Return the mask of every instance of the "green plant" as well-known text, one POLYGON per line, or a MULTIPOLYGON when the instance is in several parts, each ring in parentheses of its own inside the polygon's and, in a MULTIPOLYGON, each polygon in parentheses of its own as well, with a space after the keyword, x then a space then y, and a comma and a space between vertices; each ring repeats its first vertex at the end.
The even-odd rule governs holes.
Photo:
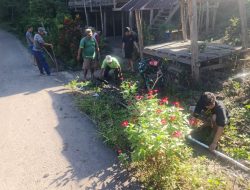
POLYGON ((240 19, 236 17, 232 17, 229 21, 229 26, 227 27, 225 31, 225 35, 224 39, 225 43, 227 43, 231 45, 234 45, 235 46, 240 44, 241 42, 240 35, 239 37, 240 31, 240 19))
POLYGON ((123 98, 127 100, 128 103, 132 103, 132 102, 134 99, 135 94, 137 93, 138 87, 137 83, 130 81, 123 81, 120 87, 121 87, 122 91, 123 98))
POLYGON ((121 153, 123 152, 120 150, 118 150, 118 155, 119 153, 118 158, 121 163, 123 167, 128 168, 130 164, 129 156, 125 153, 121 153))
MULTIPOLYGON (((225 190, 232 188, 232 181, 224 174, 219 171, 209 160, 202 157, 192 157, 192 151, 187 145, 185 139, 185 135, 189 134, 190 130, 189 126, 193 122, 188 120, 188 114, 185 113, 179 102, 174 102, 170 104, 168 98, 157 99, 157 91, 150 91, 146 94, 142 95, 137 94, 137 83, 125 81, 123 84, 123 96, 128 104, 128 109, 118 105, 111 93, 104 92, 103 89, 89 85, 89 90, 79 92, 77 103, 80 109, 89 115, 95 120, 98 126, 99 132, 105 142, 116 150, 121 164, 124 168, 131 169, 138 180, 143 183, 146 189, 167 189, 171 190, 178 189, 185 189, 189 190, 198 189, 225 190), (99 97, 92 96, 98 90, 99 97)), ((239 152, 244 149, 234 151, 235 155, 245 157, 245 152, 239 152)), ((237 128, 232 127, 229 131, 237 136, 237 128)), ((80 86, 77 82, 73 81, 71 86, 80 86)), ((240 135, 239 138, 247 138, 240 135)), ((244 188, 246 184, 242 183, 244 188)))
MULTIPOLYGON (((132 162, 137 163, 141 170, 148 175, 146 180, 149 186, 160 189, 168 187, 168 188, 172 189, 180 183, 179 179, 174 179, 174 177, 170 183, 169 178, 176 176, 179 171, 179 167, 182 163, 183 160, 187 159, 190 155, 190 150, 185 143, 185 137, 190 131, 188 119, 188 115, 184 114, 180 106, 179 102, 174 102, 173 105, 168 104, 168 98, 157 99, 155 93, 158 91, 149 91, 148 95, 132 97, 136 100, 129 107, 132 113, 132 117, 128 121, 124 121, 123 125, 131 145, 132 150, 131 154, 132 162)), ((127 101, 131 101, 131 97, 126 94, 127 101)))

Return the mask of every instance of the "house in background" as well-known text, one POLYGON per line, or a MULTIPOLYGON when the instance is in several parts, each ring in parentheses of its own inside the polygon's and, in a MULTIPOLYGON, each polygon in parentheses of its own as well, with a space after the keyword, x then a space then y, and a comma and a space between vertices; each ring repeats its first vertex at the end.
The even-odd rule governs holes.
POLYGON ((116 8, 122 6, 130 0, 69 0, 68 4, 70 9, 76 14, 78 14, 83 18, 85 26, 91 26, 102 32, 105 36, 117 36, 122 35, 122 26, 124 23, 124 26, 128 24, 125 14, 124 16, 121 11, 115 11, 116 8))
POLYGON ((93 26, 98 30, 102 31, 105 36, 122 36, 124 27, 129 26, 134 29, 136 29, 135 11, 139 10, 145 24, 153 30, 158 30, 161 24, 168 23, 179 10, 179 5, 178 0, 69 0, 68 6, 75 14, 79 14, 84 19, 86 26, 93 26))

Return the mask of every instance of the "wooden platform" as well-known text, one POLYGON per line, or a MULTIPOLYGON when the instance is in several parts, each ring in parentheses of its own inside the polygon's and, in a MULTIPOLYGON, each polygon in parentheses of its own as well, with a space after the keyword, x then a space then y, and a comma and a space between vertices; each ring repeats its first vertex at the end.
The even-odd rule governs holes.
MULTIPOLYGON (((173 42, 154 45, 145 47, 144 49, 144 53, 150 55, 162 58, 168 58, 168 59, 178 63, 183 64, 191 65, 191 57, 190 48, 191 42, 189 41, 183 42, 185 41, 176 41, 178 42, 173 42)), ((200 48, 199 59, 199 61, 201 65, 201 70, 203 66, 204 67, 209 67, 208 62, 218 62, 217 66, 213 64, 213 68, 216 69, 224 67, 226 63, 222 63, 222 59, 225 58, 229 57, 229 56, 241 53, 242 48, 240 47, 235 47, 223 44, 217 43, 207 43, 199 41, 198 43, 200 48), (202 50, 202 46, 204 47, 202 50)))

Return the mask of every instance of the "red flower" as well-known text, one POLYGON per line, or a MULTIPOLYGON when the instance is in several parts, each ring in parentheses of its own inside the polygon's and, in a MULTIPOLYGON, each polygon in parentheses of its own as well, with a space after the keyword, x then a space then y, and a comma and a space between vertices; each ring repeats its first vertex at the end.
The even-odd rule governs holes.
POLYGON ((167 105, 168 101, 168 97, 165 97, 160 100, 160 105, 162 105, 166 103, 167 105))
POLYGON ((173 102, 173 105, 178 108, 180 107, 180 103, 178 102, 173 102))
POLYGON ((168 101, 168 97, 165 97, 161 99, 162 102, 167 103, 168 101))
POLYGON ((153 95, 153 90, 150 90, 148 93, 148 95, 153 95))
POLYGON ((176 116, 170 116, 170 121, 174 121, 176 118, 176 116))
POLYGON ((166 119, 162 119, 161 121, 162 125, 166 125, 167 124, 167 120, 166 119))
POLYGON ((118 150, 117 151, 118 155, 122 154, 122 150, 120 149, 118 150))
POLYGON ((139 95, 135 97, 137 101, 138 100, 142 100, 143 98, 143 96, 139 96, 139 95))
POLYGON ((122 77, 119 79, 123 81, 125 79, 122 77))
POLYGON ((158 90, 157 89, 152 92, 157 93, 160 91, 158 90))
POLYGON ((198 120, 196 118, 192 118, 189 120, 189 124, 192 126, 196 126, 198 124, 198 120))
POLYGON ((172 133, 172 136, 176 138, 180 138, 182 134, 181 131, 176 131, 172 133))
POLYGON ((122 127, 127 127, 129 124, 129 122, 127 121, 123 121, 121 124, 122 127))
POLYGON ((148 99, 152 99, 153 97, 153 95, 148 95, 147 97, 148 99))
POLYGON ((159 109, 155 111, 157 112, 155 113, 159 114, 163 111, 159 109))

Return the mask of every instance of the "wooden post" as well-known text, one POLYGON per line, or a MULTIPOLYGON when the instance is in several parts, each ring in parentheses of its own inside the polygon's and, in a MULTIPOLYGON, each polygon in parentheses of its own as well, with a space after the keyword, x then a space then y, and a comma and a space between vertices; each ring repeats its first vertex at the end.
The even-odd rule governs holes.
POLYGON ((121 22, 122 26, 122 36, 124 36, 124 28, 125 30, 124 23, 124 12, 122 10, 121 15, 121 20, 122 24, 121 22))
POLYGON ((206 33, 208 33, 209 29, 210 17, 210 13, 209 0, 207 0, 206 3, 206 33))
POLYGON ((199 23, 201 23, 199 27, 201 27, 198 29, 202 30, 204 26, 204 20, 205 8, 203 0, 202 3, 203 4, 202 7, 201 15, 202 13, 201 18, 201 22, 199 23))
POLYGON ((89 26, 89 22, 88 15, 87 11, 86 4, 85 0, 84 1, 84 8, 86 21, 87 26, 89 26))
POLYGON ((102 6, 100 2, 100 8, 99 6, 100 10, 101 23, 102 33, 104 32, 103 18, 102 10, 102 6))
POLYGON ((115 40, 116 34, 115 21, 115 12, 113 10, 112 15, 113 29, 113 34, 115 40))
POLYGON ((198 35, 197 18, 197 0, 189 0, 189 4, 188 8, 189 12, 190 28, 191 49, 191 60, 192 76, 195 81, 198 82, 200 76, 199 75, 199 70, 200 64, 198 61, 198 53, 199 55, 198 48, 198 35))
POLYGON ((142 60, 143 56, 143 47, 144 49, 143 44, 143 37, 142 26, 142 22, 141 17, 140 10, 136 10, 135 13, 136 19, 136 23, 138 32, 139 44, 140 57, 142 60))
POLYGON ((241 27, 242 39, 241 37, 242 42, 242 46, 244 49, 248 47, 248 36, 247 21, 246 6, 245 2, 247 1, 244 0, 238 0, 239 5, 239 9, 241 22, 241 27))
POLYGON ((133 28, 133 11, 129 11, 129 27, 132 28, 133 28))
POLYGON ((180 0, 181 14, 182 31, 183 39, 185 42, 188 38, 187 37, 187 28, 186 15, 187 17, 186 13, 185 8, 186 10, 185 6, 185 2, 182 0, 180 0))
POLYGON ((90 11, 93 12, 92 0, 90 0, 90 11))
POLYGON ((152 26, 153 22, 154 14, 154 10, 152 8, 150 11, 150 26, 152 26))
POLYGON ((216 2, 215 5, 213 12, 213 16, 212 25, 212 29, 214 32, 216 20, 217 15, 217 11, 219 7, 220 3, 218 2, 216 2))
POLYGON ((96 11, 95 18, 95 27, 97 31, 98 28, 98 15, 96 11))
POLYGON ((203 23, 201 23, 202 9, 202 0, 201 0, 199 4, 199 8, 198 19, 198 32, 200 28, 200 25, 203 23))
POLYGON ((107 17, 106 10, 104 10, 104 36, 107 36, 107 17))

